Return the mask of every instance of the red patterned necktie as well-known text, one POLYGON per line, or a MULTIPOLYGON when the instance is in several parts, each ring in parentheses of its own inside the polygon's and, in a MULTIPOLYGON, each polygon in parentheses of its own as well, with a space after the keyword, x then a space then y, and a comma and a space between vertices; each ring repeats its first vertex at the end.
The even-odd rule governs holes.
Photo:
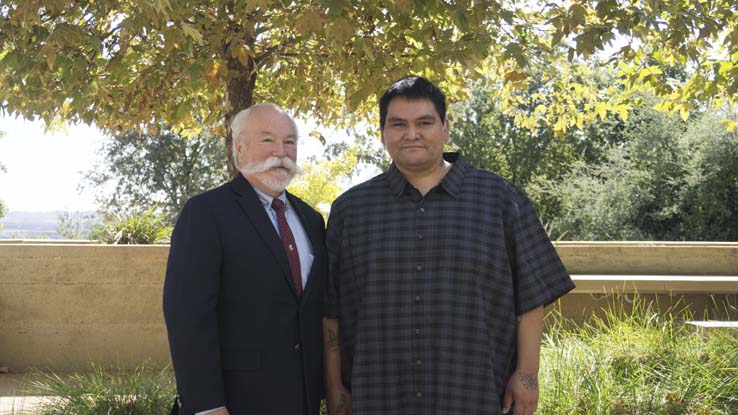
POLYGON ((277 198, 273 198, 271 206, 277 213, 277 222, 282 241, 289 263, 292 275, 293 282, 295 286, 298 297, 302 292, 302 281, 299 256, 294 238, 285 216, 285 205, 283 201, 277 198))

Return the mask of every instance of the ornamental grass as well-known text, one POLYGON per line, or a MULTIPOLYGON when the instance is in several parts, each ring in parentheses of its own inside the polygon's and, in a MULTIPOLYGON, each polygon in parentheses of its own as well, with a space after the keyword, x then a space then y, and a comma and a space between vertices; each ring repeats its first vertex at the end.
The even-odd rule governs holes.
MULTIPOLYGON (((541 393, 537 415, 579 414, 586 415, 680 415, 738 415, 738 329, 704 329, 684 323, 692 317, 686 307, 675 307, 663 314, 655 304, 636 299, 632 306, 624 307, 623 303, 610 304, 601 316, 592 316, 586 323, 576 324, 554 311, 547 315, 547 328, 542 341, 540 377, 541 393)), ((32 413, 42 415, 148 415, 168 413, 174 395, 175 385, 171 369, 152 370, 142 367, 134 371, 121 371, 94 367, 87 373, 64 376, 52 373, 39 373, 26 389, 25 393, 50 397, 32 413)), ((723 314, 732 320, 738 320, 738 308, 726 303, 723 314)))

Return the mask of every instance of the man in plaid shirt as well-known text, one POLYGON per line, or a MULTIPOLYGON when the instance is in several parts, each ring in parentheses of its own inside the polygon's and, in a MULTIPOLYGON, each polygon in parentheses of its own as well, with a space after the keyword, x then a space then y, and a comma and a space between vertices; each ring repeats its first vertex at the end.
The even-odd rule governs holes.
POLYGON ((538 370, 544 307, 575 287, 525 195, 498 175, 469 166, 458 154, 442 152, 449 133, 445 97, 437 87, 425 79, 413 76, 394 82, 380 100, 380 123, 382 140, 394 163, 386 172, 347 191, 333 203, 326 238, 330 265, 324 308, 326 390, 329 414, 382 415, 467 415, 511 413, 529 415, 535 412, 538 399, 538 370))

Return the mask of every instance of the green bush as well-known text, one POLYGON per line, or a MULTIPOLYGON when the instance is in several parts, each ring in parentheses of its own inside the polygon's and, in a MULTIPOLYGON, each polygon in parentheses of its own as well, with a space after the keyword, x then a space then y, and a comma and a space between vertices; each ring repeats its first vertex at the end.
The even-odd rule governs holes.
POLYGON ((151 208, 145 211, 134 208, 132 212, 121 214, 115 213, 106 217, 93 233, 93 239, 97 239, 101 242, 111 244, 165 244, 169 242, 173 228, 167 224, 166 220, 161 216, 156 214, 156 208, 151 208))
POLYGON ((738 133, 726 131, 719 119, 730 114, 701 113, 687 123, 678 119, 645 107, 637 110, 629 119, 623 134, 625 141, 604 153, 606 161, 594 164, 578 161, 572 164, 572 169, 559 180, 545 181, 532 191, 531 198, 538 199, 545 195, 559 202, 560 209, 550 220, 555 231, 552 237, 557 238, 563 233, 568 240, 667 240, 738 241, 738 157, 738 133))

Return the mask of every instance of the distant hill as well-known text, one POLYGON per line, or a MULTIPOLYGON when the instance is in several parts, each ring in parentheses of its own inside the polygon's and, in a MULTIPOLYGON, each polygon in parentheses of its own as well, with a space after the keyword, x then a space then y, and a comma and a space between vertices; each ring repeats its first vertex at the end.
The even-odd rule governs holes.
MULTIPOLYGON (((0 232, 0 239, 63 239, 56 231, 57 227, 57 216, 64 211, 31 212, 25 211, 9 211, 4 217, 0 218, 0 223, 4 224, 0 232)), ((94 212, 79 212, 82 214, 94 214, 94 212)))

